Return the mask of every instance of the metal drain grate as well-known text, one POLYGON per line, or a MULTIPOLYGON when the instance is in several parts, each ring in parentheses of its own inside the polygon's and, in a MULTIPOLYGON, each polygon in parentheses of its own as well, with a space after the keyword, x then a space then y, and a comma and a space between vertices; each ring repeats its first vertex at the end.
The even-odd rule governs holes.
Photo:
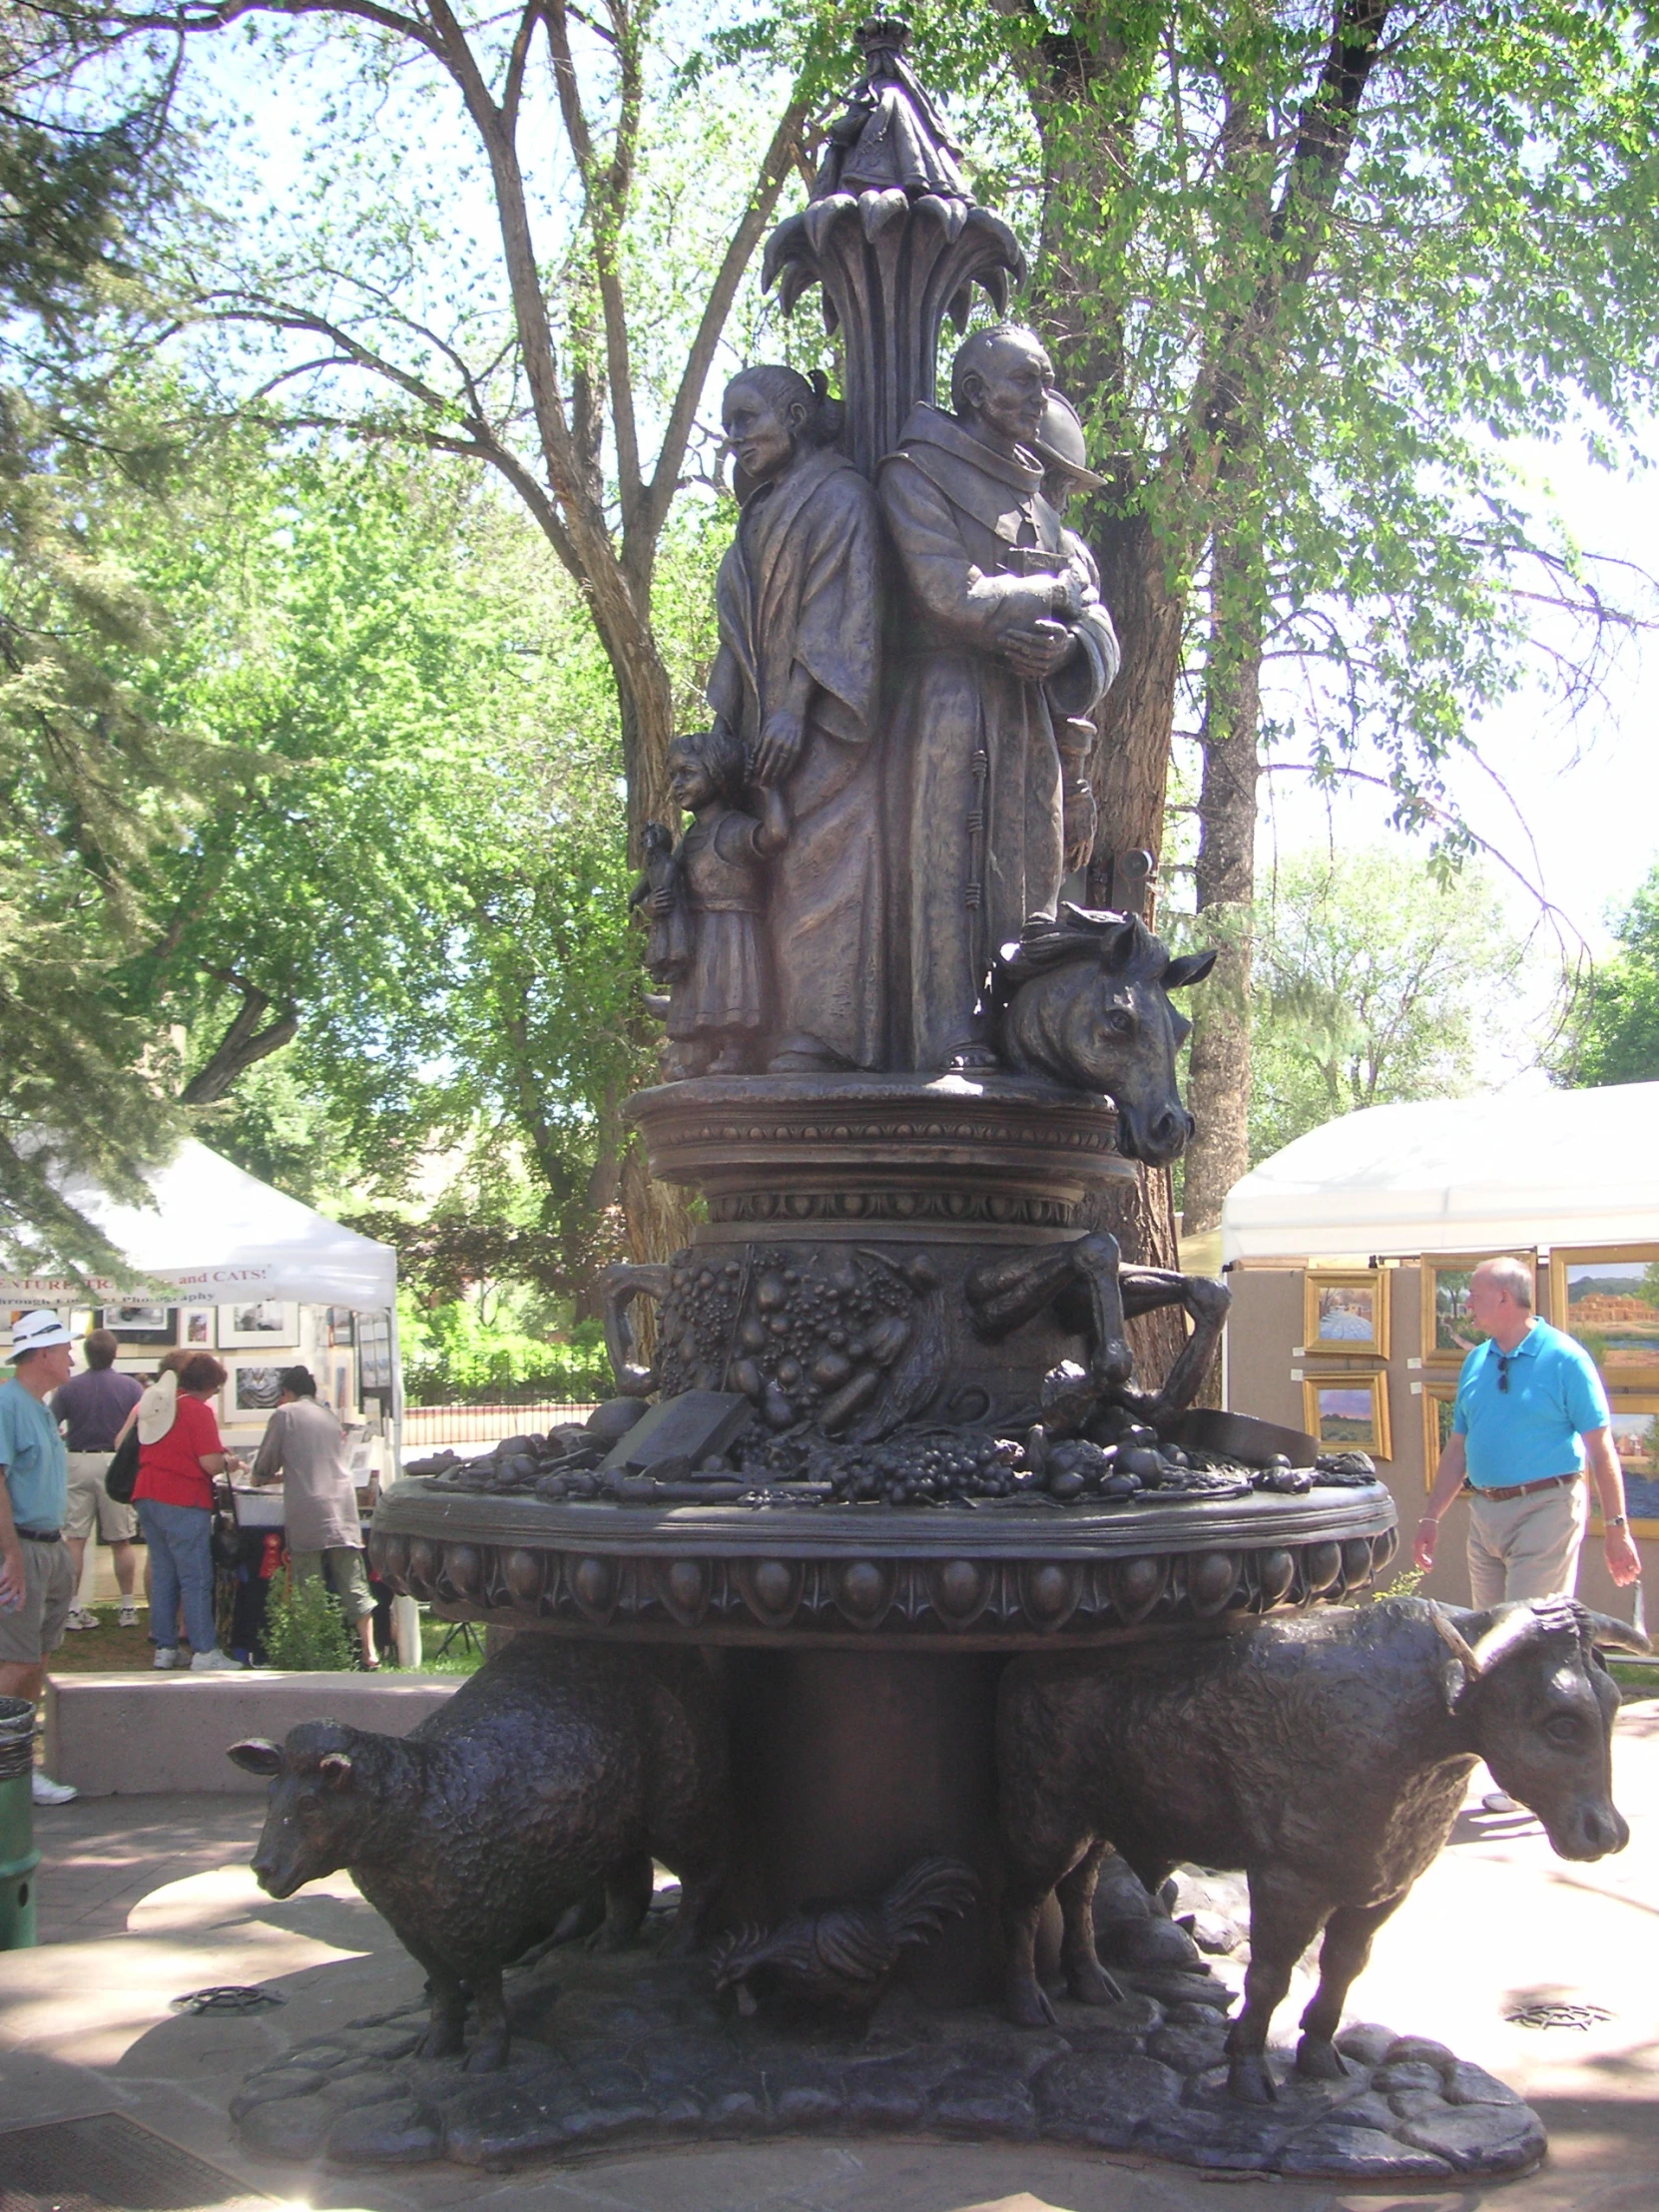
POLYGON ((0 2133, 0 2212, 231 2212, 234 2207, 267 2205, 272 2201, 247 2184, 170 2143, 124 2115, 108 2113, 0 2133))
POLYGON ((1557 2001, 1542 2001, 1530 2004, 1505 2015, 1507 2022, 1531 2028, 1568 2028, 1583 2032, 1588 2030, 1595 2024, 1612 2019, 1615 2015, 1605 2008, 1589 2003, 1557 2001))

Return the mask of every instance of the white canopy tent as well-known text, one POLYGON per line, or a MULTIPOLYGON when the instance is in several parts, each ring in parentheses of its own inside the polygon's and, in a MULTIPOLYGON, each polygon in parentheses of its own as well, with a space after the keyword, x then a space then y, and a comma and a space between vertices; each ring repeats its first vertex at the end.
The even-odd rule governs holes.
POLYGON ((159 1285, 174 1290, 182 1302, 216 1306, 267 1298, 342 1307, 389 1316, 394 1425, 401 1422, 401 1380, 395 1325, 396 1257, 392 1248, 361 1236, 264 1183, 192 1139, 146 1178, 155 1200, 154 1208, 120 1204, 95 1184, 67 1182, 63 1193, 126 1257, 133 1272, 129 1279, 91 1277, 83 1287, 62 1276, 0 1276, 0 1301, 11 1306, 69 1307, 99 1296, 111 1302, 159 1285))
POLYGON ((1222 1262, 1423 1253, 1659 1241, 1659 1082, 1518 1097, 1509 1095, 1373 1108, 1335 1119, 1284 1148, 1236 1183, 1225 1202, 1221 1232, 1222 1262))
MULTIPOLYGON (((145 1280, 175 1288, 185 1300, 225 1304, 258 1296, 345 1306, 368 1312, 391 1310, 395 1303, 396 1259, 393 1249, 359 1235, 262 1182, 192 1139, 183 1143, 170 1162, 147 1175, 155 1208, 120 1204, 95 1185, 72 1180, 62 1194, 127 1258, 134 1272, 130 1282, 94 1280, 93 1288, 111 1293, 139 1288, 145 1280)), ((84 1302, 85 1292, 63 1277, 0 1277, 0 1295, 13 1306, 36 1298, 41 1305, 84 1302)))

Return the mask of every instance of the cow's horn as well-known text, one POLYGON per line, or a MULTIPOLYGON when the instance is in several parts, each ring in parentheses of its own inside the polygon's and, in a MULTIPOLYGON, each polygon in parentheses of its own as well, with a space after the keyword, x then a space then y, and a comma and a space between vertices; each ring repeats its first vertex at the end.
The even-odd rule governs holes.
POLYGON ((1652 1648, 1649 1638, 1630 1624, 1608 1615, 1580 1608, 1578 1612, 1579 1626, 1590 1642, 1599 1647, 1648 1653, 1652 1648))
POLYGON ((1478 1677, 1482 1671, 1481 1664, 1473 1649, 1444 1612, 1435 1606, 1430 1609, 1434 1627, 1444 1643, 1463 1666, 1467 1677, 1472 1680, 1478 1677))

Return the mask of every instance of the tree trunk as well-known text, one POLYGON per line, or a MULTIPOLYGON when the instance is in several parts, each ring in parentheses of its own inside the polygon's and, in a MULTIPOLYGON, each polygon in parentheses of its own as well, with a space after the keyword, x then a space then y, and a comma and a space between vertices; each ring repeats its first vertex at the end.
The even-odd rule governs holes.
POLYGON ((1255 546, 1218 533, 1212 576, 1212 617, 1203 742, 1204 751, 1196 892, 1206 936, 1220 950, 1217 964, 1194 1009, 1188 1103, 1199 1126, 1185 1158, 1183 1230, 1189 1238, 1217 1227, 1226 1195, 1249 1167, 1250 1011, 1263 601, 1255 546))

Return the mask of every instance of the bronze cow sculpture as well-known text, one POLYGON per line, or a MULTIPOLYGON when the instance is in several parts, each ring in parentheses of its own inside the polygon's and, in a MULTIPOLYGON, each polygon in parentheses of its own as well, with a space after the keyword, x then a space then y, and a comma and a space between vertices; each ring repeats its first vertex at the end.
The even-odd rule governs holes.
POLYGON ((1148 1644, 1089 1654, 1021 1658, 1001 1679, 997 1751, 1007 1872, 1008 2011, 1022 2024, 1046 2024, 1053 2012, 1035 1976, 1033 1942, 1044 1900, 1056 1890, 1064 1915, 1063 1963, 1073 1997, 1109 2003, 1112 1992, 1095 1952, 1091 1910, 1098 1865, 1112 1845, 1151 1892, 1182 1862, 1249 1874, 1252 1951, 1243 2007, 1228 2036, 1231 2090, 1241 2101, 1266 2102, 1276 2093, 1264 2052, 1270 2022, 1298 1958, 1323 1929, 1319 1988, 1303 2015, 1297 2068, 1320 2079, 1346 2070, 1334 2042, 1349 1987, 1368 1959, 1373 1938, 1445 1843, 1474 1763, 1483 1758, 1501 1787, 1537 1814, 1557 1855, 1585 1862, 1624 1849, 1629 1831, 1610 1799, 1610 1732, 1620 1697, 1595 1647, 1647 1648, 1633 1629, 1560 1598, 1453 1614, 1413 1598, 1254 1624, 1205 1644, 1148 1644))
POLYGON ((620 1948, 639 1931, 651 1903, 654 1857, 681 1875, 684 1887, 674 1940, 689 1948, 726 1867, 728 1826, 726 1737, 713 1682, 696 1654, 641 1654, 525 1634, 499 1653, 405 1739, 320 1720, 294 1727, 281 1747, 260 1739, 237 1744, 229 1754, 241 1767, 273 1778, 270 1807, 253 1866, 262 1888, 277 1899, 342 1866, 429 1976, 432 2008, 422 2056, 460 2054, 468 1996, 476 2003, 478 2036, 466 2062, 473 2071, 500 2068, 510 2047, 501 1970, 555 1932, 564 1914, 603 1885, 607 1913, 596 1942, 620 1948))
POLYGON ((1173 1007, 1168 993, 1204 980, 1218 956, 1214 950, 1173 958, 1137 916, 1064 904, 1056 921, 1034 921, 999 953, 995 983, 995 1038, 1002 1057, 1014 1072, 1043 1075, 1068 1086, 1103 1093, 1119 1110, 1119 1151, 1151 1165, 1166 1165, 1182 1154, 1194 1128, 1176 1088, 1175 1058, 1192 1025, 1173 1007))

